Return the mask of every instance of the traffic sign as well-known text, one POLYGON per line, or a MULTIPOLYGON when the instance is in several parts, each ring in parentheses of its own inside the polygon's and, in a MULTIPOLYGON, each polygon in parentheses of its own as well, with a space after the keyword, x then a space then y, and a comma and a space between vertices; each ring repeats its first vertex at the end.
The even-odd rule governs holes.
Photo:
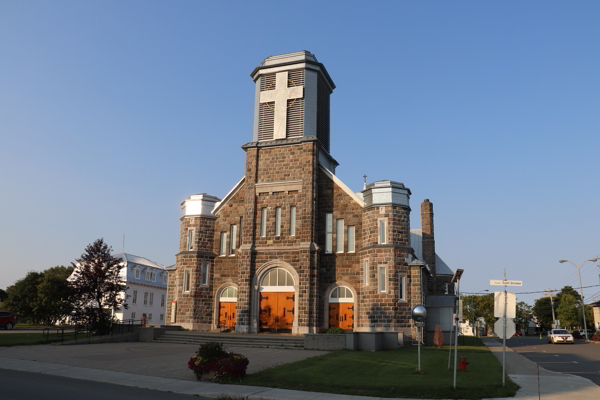
POLYGON ((501 286, 523 286, 523 281, 507 280, 490 280, 489 283, 490 285, 501 286))
POLYGON ((514 322, 511 318, 507 318, 506 325, 506 337, 504 337, 504 318, 500 318, 494 325, 494 331, 498 336, 500 338, 504 339, 508 339, 512 337, 516 332, 516 326, 514 322))
POLYGON ((506 310, 506 318, 516 318, 516 293, 506 292, 506 300, 505 297, 505 292, 494 292, 494 316, 500 318, 505 316, 505 302, 507 307, 506 310))

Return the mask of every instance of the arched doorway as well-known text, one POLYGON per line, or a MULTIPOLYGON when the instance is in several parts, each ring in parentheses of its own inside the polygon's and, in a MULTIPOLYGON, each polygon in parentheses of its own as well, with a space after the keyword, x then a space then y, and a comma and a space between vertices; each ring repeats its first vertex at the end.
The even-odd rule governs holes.
POLYGON ((220 294, 219 301, 219 327, 222 328, 235 329, 236 323, 236 308, 237 304, 238 290, 234 287, 230 286, 223 289, 220 294))
POLYGON ((349 288, 342 286, 336 286, 331 292, 329 298, 329 328, 337 327, 346 330, 354 330, 354 297, 352 292, 349 288))
POLYGON ((292 276, 289 272, 282 268, 272 268, 262 276, 259 288, 260 296, 260 310, 259 325, 260 331, 266 332, 285 333, 291 333, 295 315, 295 294, 294 281, 292 276))

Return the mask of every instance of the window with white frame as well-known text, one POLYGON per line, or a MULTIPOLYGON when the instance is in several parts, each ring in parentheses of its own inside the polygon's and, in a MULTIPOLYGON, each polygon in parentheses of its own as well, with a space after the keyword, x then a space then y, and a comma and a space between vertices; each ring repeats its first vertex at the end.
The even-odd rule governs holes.
POLYGON ((152 306, 153 306, 153 294, 154 293, 150 292, 149 297, 149 305, 152 306))
POLYGON ((267 208, 262 208, 261 211, 261 217, 260 232, 260 236, 262 237, 266 237, 267 231, 267 208))
POLYGON ((405 284, 406 280, 406 276, 402 275, 399 275, 398 280, 398 294, 399 300, 406 300, 406 288, 405 284))
POLYGON ((348 226, 348 252, 351 253, 355 252, 355 226, 348 226))
POLYGON ((276 207, 276 236, 280 236, 281 234, 281 207, 276 207))
POLYGON ((135 304, 137 303, 137 290, 134 290, 133 293, 132 299, 132 303, 135 304))
POLYGON ((190 278, 191 280, 190 272, 186 270, 185 272, 184 270, 184 278, 183 287, 184 285, 183 291, 185 292, 189 292, 190 290, 190 278))
POLYGON ((149 321, 152 320, 152 313, 149 313, 148 318, 149 321))
POLYGON ((336 222, 336 252, 339 253, 343 253, 344 251, 344 220, 342 219, 337 219, 336 222))
POLYGON ((379 219, 379 244, 386 244, 387 242, 387 220, 383 219, 379 219))
POLYGON ((160 321, 163 321, 164 319, 164 314, 160 314, 160 321))
POLYGON ((194 249, 194 231, 195 230, 191 229, 189 231, 188 229, 188 234, 187 245, 188 251, 190 251, 194 249))
POLYGON ((365 286, 368 286, 369 284, 369 264, 368 260, 364 260, 363 265, 364 282, 365 286))
POLYGON ((132 312, 131 315, 131 319, 135 319, 136 315, 136 312, 132 312))
POLYGON ((227 234, 226 232, 221 232, 220 237, 220 256, 226 256, 227 234))
POLYGON ((135 279, 140 279, 141 275, 141 272, 139 268, 135 268, 135 279))
POLYGON ((143 305, 148 305, 148 292, 144 292, 144 298, 143 305))
POLYGON ((209 281, 209 263, 206 263, 206 262, 202 264, 201 284, 204 285, 208 285, 209 281))
POLYGON ((164 307, 165 303, 165 296, 163 293, 161 296, 161 302, 160 306, 163 307, 164 307))
POLYGON ((153 271, 150 273, 150 277, 152 282, 156 282, 156 273, 157 272, 153 271))
POLYGON ((145 279, 146 281, 150 281, 151 280, 150 275, 150 271, 145 271, 145 279))
POLYGON ((230 253, 231 255, 235 255, 236 254, 237 244, 237 225, 231 225, 231 240, 230 253))
POLYGON ((387 266, 379 266, 378 269, 378 288, 379 292, 384 293, 388 292, 387 291, 387 266))
POLYGON ((166 272, 162 274, 162 282, 163 284, 167 284, 168 282, 168 275, 166 272))
POLYGON ((325 253, 332 253, 332 235, 333 237, 332 227, 333 223, 332 222, 332 213, 326 213, 326 234, 325 249, 325 253))
POLYGON ((293 206, 291 207, 290 208, 290 236, 295 236, 296 234, 296 208, 297 207, 293 206))

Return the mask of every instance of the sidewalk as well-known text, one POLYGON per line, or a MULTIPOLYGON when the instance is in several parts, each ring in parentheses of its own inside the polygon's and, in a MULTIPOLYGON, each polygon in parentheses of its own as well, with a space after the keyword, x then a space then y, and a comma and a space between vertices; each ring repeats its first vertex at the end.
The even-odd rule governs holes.
MULTIPOLYGON (((0 349, 0 368, 41 373, 71 378, 82 379, 185 394, 195 394, 208 397, 230 396, 234 398, 260 400, 311 400, 315 399, 350 400, 369 400, 377 398, 370 397, 308 392, 237 385, 224 385, 193 380, 193 375, 181 373, 170 369, 161 346, 157 346, 149 353, 143 353, 149 344, 129 343, 127 348, 122 348, 126 344, 103 345, 86 345, 76 346, 62 347, 62 352, 75 353, 68 356, 58 357, 56 352, 45 346, 26 346, 0 349), (102 356, 94 355, 93 346, 103 346, 107 351, 110 347, 113 353, 102 356), (139 370, 135 373, 125 371, 137 371, 126 364, 140 365, 141 360, 145 365, 154 364, 156 368, 139 370), (127 353, 118 357, 120 362, 116 363, 115 357, 118 350, 127 353), (94 359, 100 368, 86 367, 94 359), (48 350, 52 354, 42 355, 48 350), (178 378, 170 378, 164 376, 177 376, 178 378)), ((539 367, 541 396, 545 400, 562 400, 576 396, 578 400, 600 400, 600 388, 585 378, 552 372, 539 367)), ((538 400, 537 365, 519 354, 507 348, 506 358, 508 375, 521 387, 514 399, 538 400)), ((502 346, 496 340, 483 338, 484 342, 501 361, 502 357, 502 346)), ((290 350, 290 355, 297 354, 291 358, 306 358, 302 355, 305 350, 290 350)), ((182 351, 187 352, 186 346, 180 346, 182 351)), ((173 348, 170 353, 178 352, 173 348)), ((53 349, 61 349, 53 345, 53 349)))

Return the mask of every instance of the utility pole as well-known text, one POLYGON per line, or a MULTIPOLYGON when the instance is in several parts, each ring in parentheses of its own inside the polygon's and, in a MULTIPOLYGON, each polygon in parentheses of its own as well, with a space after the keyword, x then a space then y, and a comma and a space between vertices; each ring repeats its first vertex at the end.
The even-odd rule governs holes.
POLYGON ((553 290, 546 290, 544 291, 548 293, 545 294, 546 297, 550 297, 551 301, 552 316, 553 324, 556 320, 554 308, 553 299, 553 290))

